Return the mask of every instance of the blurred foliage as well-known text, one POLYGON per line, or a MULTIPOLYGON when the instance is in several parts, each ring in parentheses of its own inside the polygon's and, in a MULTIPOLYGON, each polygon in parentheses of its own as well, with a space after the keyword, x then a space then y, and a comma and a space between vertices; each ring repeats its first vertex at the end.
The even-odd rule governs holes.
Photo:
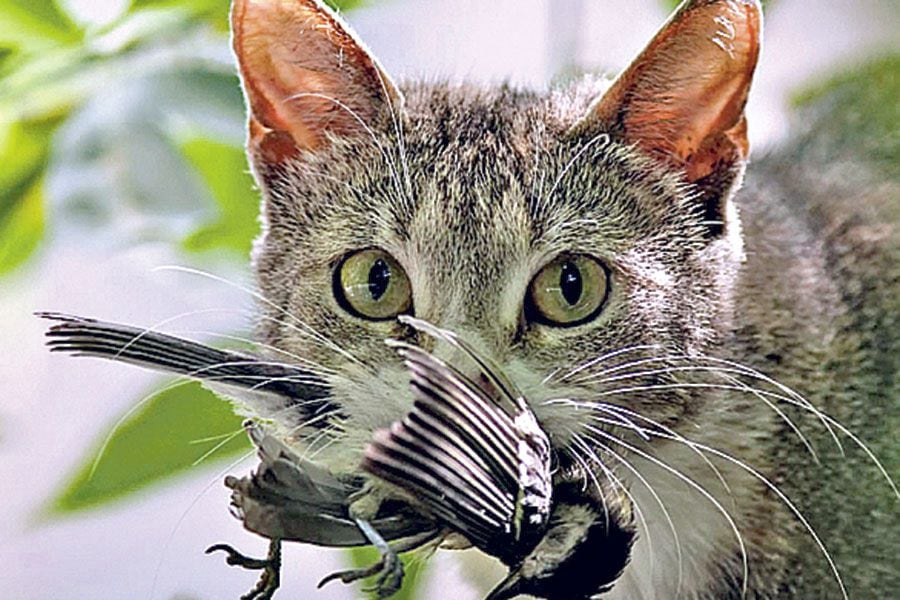
POLYGON ((197 383, 191 382, 167 388, 155 394, 129 418, 113 429, 110 436, 88 454, 82 466, 50 506, 52 513, 66 513, 100 505, 123 497, 162 479, 187 470, 206 460, 221 459, 250 451, 250 444, 241 425, 242 419, 233 413, 231 406, 197 383))
POLYGON ((900 89, 900 54, 893 54, 845 71, 825 81, 802 91, 794 97, 793 105, 800 110, 801 127, 806 133, 794 142, 812 149, 812 157, 824 161, 842 158, 863 159, 891 179, 900 179, 900 89))
POLYGON ((22 121, 13 124, 0 133, 0 162, 4 167, 0 172, 0 276, 24 262, 36 247, 44 232, 43 176, 49 157, 49 141, 61 119, 51 114, 46 120, 22 121))
POLYGON ((226 144, 202 138, 193 138, 183 142, 180 147, 185 156, 202 178, 219 209, 219 217, 213 222, 202 226, 185 239, 183 245, 186 250, 193 251, 226 249, 236 251, 241 257, 249 256, 251 242, 258 232, 259 199, 253 188, 253 181, 246 168, 246 158, 242 149, 226 144))
MULTIPOLYGON (((175 243, 184 238, 187 252, 229 248, 245 254, 256 231, 257 200, 245 203, 252 195, 244 161, 238 161, 243 134, 243 104, 227 44, 229 0, 132 0, 121 13, 95 23, 79 21, 54 0, 0 0, 0 152, 5 160, 0 187, 0 276, 23 263, 39 246, 44 233, 44 215, 76 216, 75 222, 99 226, 112 220, 124 209, 152 217, 142 231, 130 232, 130 239, 144 240, 152 238, 175 243), (182 147, 183 127, 197 133, 195 143, 182 147), (57 130, 71 142, 67 145, 54 136, 57 130)), ((360 0, 328 0, 339 11, 361 5, 360 0)))

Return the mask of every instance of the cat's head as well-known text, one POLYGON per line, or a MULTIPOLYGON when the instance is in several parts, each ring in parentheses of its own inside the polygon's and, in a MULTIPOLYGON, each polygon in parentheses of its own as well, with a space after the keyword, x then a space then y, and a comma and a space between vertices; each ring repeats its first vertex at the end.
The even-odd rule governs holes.
POLYGON ((632 64, 609 86, 586 81, 549 93, 425 83, 398 86, 336 16, 314 0, 238 0, 234 14, 234 44, 250 109, 249 154, 263 194, 264 232, 255 246, 255 266, 264 303, 260 326, 264 341, 313 364, 332 381, 339 415, 332 433, 337 439, 319 456, 351 466, 374 429, 386 426, 409 410, 411 397, 400 359, 384 345, 385 338, 411 339, 432 347, 395 318, 407 313, 458 333, 491 357, 524 392, 562 457, 577 450, 579 442, 595 436, 585 425, 607 430, 625 414, 590 409, 589 404, 620 406, 677 430, 687 415, 700 422, 709 391, 672 385, 672 372, 657 368, 708 352, 730 329, 733 286, 742 258, 740 226, 730 199, 741 178, 748 150, 743 111, 759 48, 759 12, 757 2, 704 0, 687 2, 632 64))

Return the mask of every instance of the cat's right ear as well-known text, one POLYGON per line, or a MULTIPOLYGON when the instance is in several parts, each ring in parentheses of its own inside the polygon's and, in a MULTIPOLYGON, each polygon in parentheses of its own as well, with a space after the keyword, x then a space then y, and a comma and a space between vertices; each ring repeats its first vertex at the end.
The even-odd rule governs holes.
POLYGON ((371 123, 402 102, 400 93, 377 63, 338 16, 318 0, 234 0, 231 16, 234 48, 250 112, 248 149, 254 161, 270 165, 301 156, 303 152, 314 151, 326 145, 330 137, 366 136, 371 123))
POLYGON ((739 179, 748 154, 747 130, 744 109, 760 50, 761 12, 758 0, 686 0, 644 50, 601 97, 596 100, 584 118, 573 127, 573 134, 606 133, 619 140, 637 147, 661 164, 680 172, 685 180, 695 185, 704 203, 707 221, 724 222, 724 202, 739 179))

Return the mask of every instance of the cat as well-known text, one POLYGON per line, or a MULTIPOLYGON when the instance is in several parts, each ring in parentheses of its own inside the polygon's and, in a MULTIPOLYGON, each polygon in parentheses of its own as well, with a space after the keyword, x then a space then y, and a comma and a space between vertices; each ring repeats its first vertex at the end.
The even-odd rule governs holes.
POLYGON ((253 263, 260 295, 259 341, 292 355, 330 384, 329 410, 311 417, 301 409, 259 400, 247 410, 271 423, 283 443, 336 472, 356 472, 373 434, 411 411, 407 372, 383 341, 388 338, 419 345, 453 365, 460 357, 397 318, 408 314, 454 332, 491 360, 523 391, 561 466, 582 466, 586 486, 621 488, 634 504, 636 538, 623 571, 603 598, 881 598, 900 590, 896 488, 879 460, 896 456, 898 264, 896 185, 874 186, 854 164, 815 165, 800 147, 762 158, 744 176, 749 154, 744 108, 760 49, 761 9, 755 0, 687 0, 627 69, 612 82, 589 78, 549 92, 435 83, 396 84, 341 19, 317 0, 235 0, 232 17, 234 47, 249 109, 248 157, 262 194, 263 232, 254 246, 253 263))

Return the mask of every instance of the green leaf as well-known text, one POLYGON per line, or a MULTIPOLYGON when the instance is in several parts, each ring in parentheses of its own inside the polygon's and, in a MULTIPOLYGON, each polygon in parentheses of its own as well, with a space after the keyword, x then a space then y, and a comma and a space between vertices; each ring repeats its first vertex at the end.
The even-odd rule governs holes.
POLYGON ((229 27, 229 20, 230 0, 132 0, 130 7, 130 12, 136 12, 146 8, 172 7, 184 10, 195 18, 200 19, 212 24, 215 28, 221 31, 227 31, 229 27))
MULTIPOLYGON (((427 578, 426 573, 428 565, 428 557, 418 550, 401 556, 405 571, 402 589, 392 596, 392 600, 413 600, 423 597, 422 589, 427 578)), ((346 551, 352 568, 366 568, 378 561, 380 557, 378 551, 370 546, 351 548, 346 551)), ((366 597, 374 599, 378 598, 377 593, 369 592, 366 597)))
POLYGON ((193 467, 200 461, 223 459, 247 451, 250 446, 241 426, 241 418, 235 415, 230 405, 197 383, 191 382, 166 389, 156 394, 132 416, 113 429, 105 444, 100 443, 86 456, 82 465, 57 497, 51 502, 50 513, 61 514, 98 506, 124 497, 193 467), (95 460, 101 447, 104 451, 96 465, 95 460))
MULTIPOLYGON (((130 10, 135 11, 150 7, 176 7, 184 9, 214 25, 218 30, 228 30, 230 4, 229 0, 132 0, 130 10)), ((366 0, 325 0, 331 7, 339 11, 348 11, 363 4, 366 0)))
POLYGON ((50 151, 50 140, 56 128, 63 119, 65 115, 56 115, 46 119, 14 122, 0 130, 0 206, 0 221, 2 221, 41 176, 48 162, 50 151))
POLYGON ((21 196, 15 206, 0 221, 0 276, 8 273, 26 261, 32 254, 37 247, 43 236, 44 230, 44 202, 42 180, 33 183, 29 189, 21 196))
POLYGON ((892 54, 856 67, 803 90, 794 97, 793 105, 800 110, 800 120, 807 132, 798 143, 815 150, 816 157, 823 162, 845 157, 865 160, 892 178, 900 178, 900 64, 900 54, 892 54))
POLYGON ((63 115, 56 115, 43 120, 14 122, 0 132, 0 179, 0 275, 6 274, 21 264, 33 253, 42 237, 44 229, 44 202, 42 181, 50 155, 50 140, 63 115))
POLYGON ((205 183, 219 210, 218 219, 201 227, 184 240, 184 247, 190 251, 204 251, 216 249, 231 249, 245 256, 249 254, 252 243, 259 231, 258 215, 259 199, 254 190, 254 182, 248 171, 245 155, 241 148, 203 138, 192 138, 180 144, 181 151, 205 183))
POLYGON ((15 56, 16 51, 13 46, 0 43, 0 77, 2 77, 4 65, 11 59, 15 56))
POLYGON ((0 40, 6 45, 14 45, 31 50, 35 50, 58 44, 77 42, 83 37, 83 32, 53 0, 1 0, 0 5, 0 40))
POLYGON ((340 12, 344 12, 352 10, 368 3, 368 0, 325 0, 328 5, 340 12))

